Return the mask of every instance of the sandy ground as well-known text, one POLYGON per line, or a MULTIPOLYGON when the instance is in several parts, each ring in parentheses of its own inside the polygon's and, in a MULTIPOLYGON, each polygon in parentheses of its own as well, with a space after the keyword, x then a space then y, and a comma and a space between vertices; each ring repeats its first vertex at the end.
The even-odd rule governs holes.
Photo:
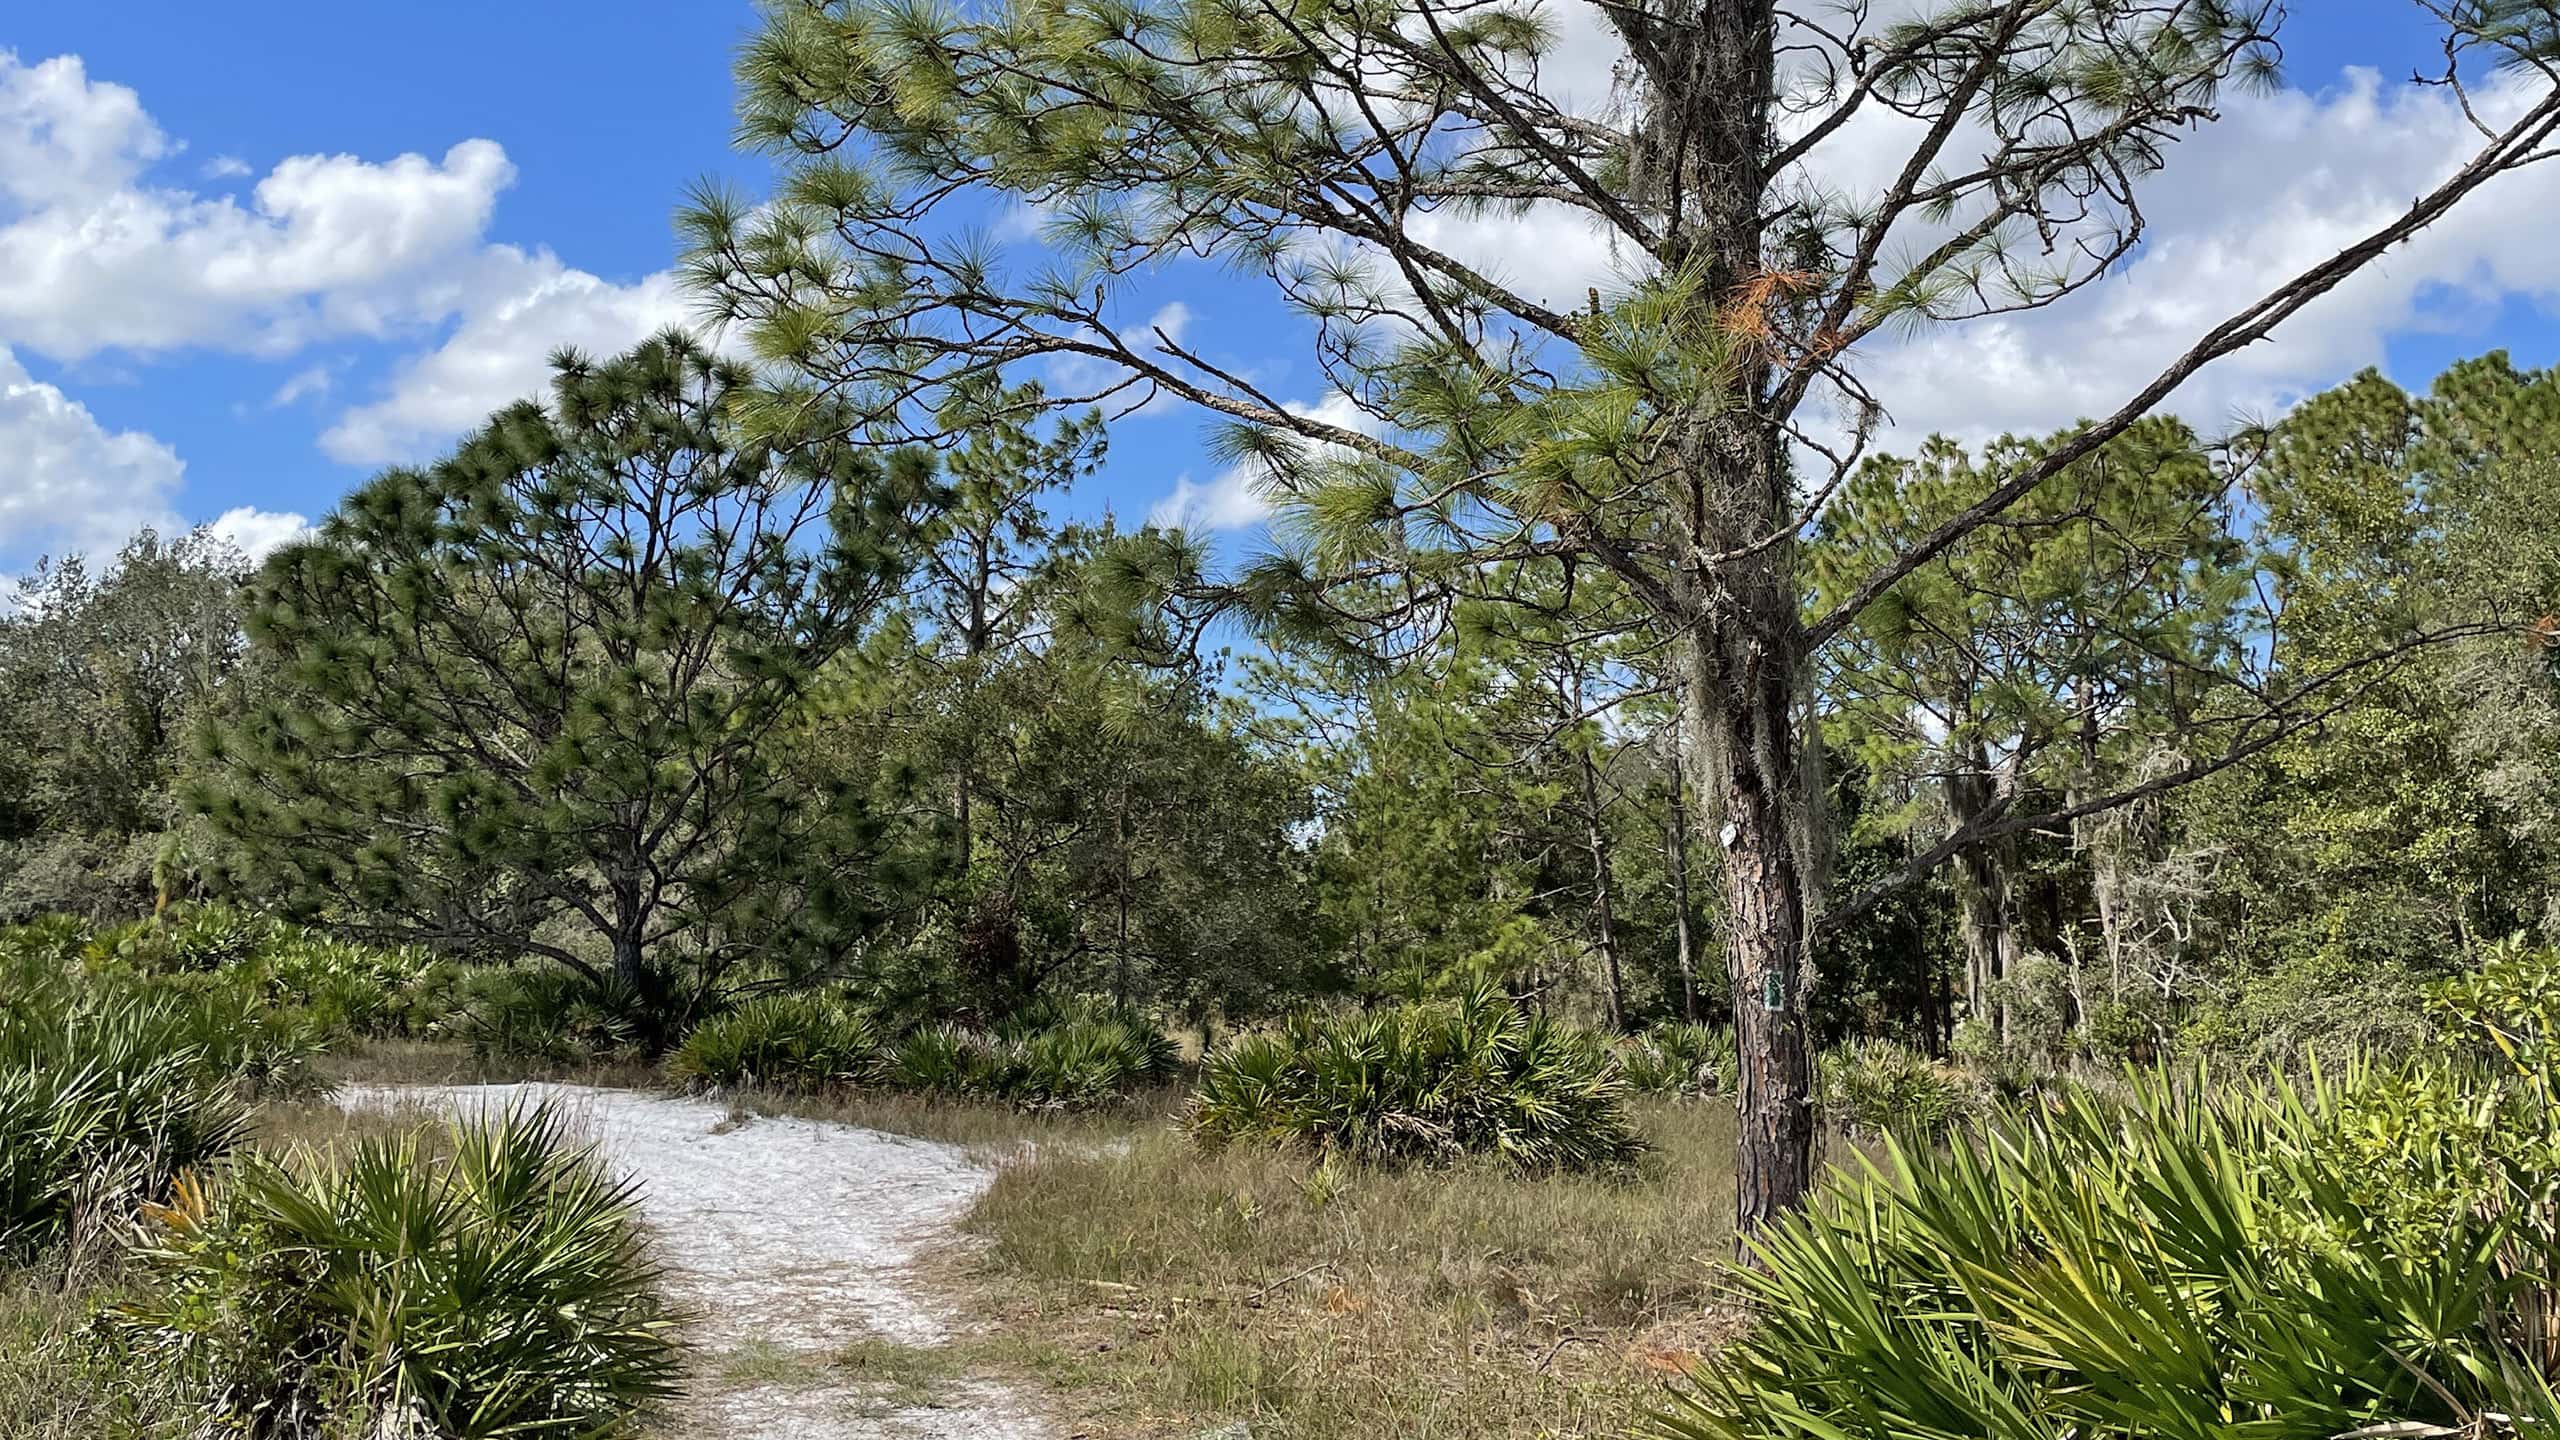
POLYGON ((534 1083, 485 1086, 366 1087, 341 1093, 342 1104, 386 1107, 407 1101, 455 1114, 547 1102, 596 1145, 608 1164, 637 1181, 643 1215, 656 1234, 672 1293, 696 1318, 690 1337, 699 1355, 692 1389, 664 1430, 667 1435, 822 1440, 1042 1440, 1052 1432, 1001 1386, 974 1377, 934 1384, 922 1404, 916 1387, 853 1379, 829 1360, 855 1343, 928 1348, 944 1342, 960 1319, 919 1277, 921 1258, 950 1238, 953 1226, 993 1177, 958 1147, 837 1124, 782 1118, 735 1119, 721 1103, 637 1092, 534 1083))

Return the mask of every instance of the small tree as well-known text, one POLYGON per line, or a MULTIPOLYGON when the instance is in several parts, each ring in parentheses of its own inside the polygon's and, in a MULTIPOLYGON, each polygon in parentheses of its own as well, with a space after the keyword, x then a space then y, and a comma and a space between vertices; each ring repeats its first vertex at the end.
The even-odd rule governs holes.
POLYGON ((785 980, 844 963, 892 883, 883 829, 852 790, 795 784, 766 742, 795 713, 812 674, 854 640, 901 572, 924 507, 926 465, 861 449, 825 406, 743 437, 733 415, 750 377, 677 333, 605 363, 559 355, 550 405, 512 405, 434 466, 387 471, 355 492, 311 542, 279 552, 250 584, 250 632, 288 681, 276 697, 210 740, 224 771, 196 800, 290 906, 411 939, 487 953, 540 955, 620 990, 654 1041, 702 991, 745 963, 785 980))
POLYGON ((237 682, 248 649, 235 596, 248 561, 207 530, 168 538, 146 528, 102 566, 76 555, 42 562, 18 583, 14 606, 0 614, 0 920, 40 910, 131 913, 171 889, 192 861, 177 799, 193 727, 211 716, 237 682))

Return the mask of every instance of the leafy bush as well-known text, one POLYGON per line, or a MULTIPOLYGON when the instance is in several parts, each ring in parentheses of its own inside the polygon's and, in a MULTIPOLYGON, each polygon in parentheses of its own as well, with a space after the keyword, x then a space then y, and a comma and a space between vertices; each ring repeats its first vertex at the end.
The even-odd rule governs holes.
POLYGON ((889 1046, 881 1072, 890 1088, 921 1094, 1001 1100, 1033 1108, 1073 1108, 1097 1105, 1173 1072, 1174 1050, 1159 1031, 1134 1021, 1090 1016, 1064 1019, 1038 1028, 989 1033, 949 1024, 921 1027, 889 1046))
POLYGON ((75 917, 51 916, 0 931, 0 951, 49 977, 199 996, 241 1014, 265 1015, 272 1030, 306 1032, 315 1039, 423 1035, 443 1012, 454 983, 455 967, 415 949, 356 944, 226 907, 204 905, 120 925, 93 927, 75 917))
POLYGON ((2149 1064, 2157 1059, 2166 1027, 2162 1023, 2159 1003, 2154 996, 2129 994, 2092 1001, 2082 1018, 2081 1037, 2087 1052, 2095 1059, 2114 1065, 2130 1062, 2149 1064))
POLYGON ((1630 1161, 1641 1149, 1623 1113, 1624 1082, 1599 1038, 1521 1009, 1496 992, 1479 991, 1455 1002, 1415 1003, 1372 1013, 1299 1014, 1277 1031, 1244 1036, 1213 1056, 1204 1067, 1191 1126, 1205 1141, 1288 1144, 1379 1162, 1444 1162, 1466 1153, 1490 1153, 1528 1170, 1591 1170, 1630 1161))
POLYGON ((1692 1022, 1665 1022, 1618 1044, 1617 1059, 1631 1089, 1639 1093, 1712 1096, 1732 1093, 1738 1060, 1731 1030, 1692 1022))
POLYGON ((1953 1136, 1946 1148, 1907 1147, 1773 1228, 1761 1241, 1766 1266, 1740 1278, 1760 1312, 1757 1327, 1693 1377, 1653 1433, 1685 1440, 1846 1434, 2269 1437, 2549 1434, 2560 1410, 2550 1318, 2560 1301, 2560 1118, 2551 1105, 2551 1039, 2560 1028, 2560 964, 2510 952, 2439 995, 2459 1024, 2494 1041, 2502 1072, 2465 1059, 2366 1064, 2296 1075, 2269 1066, 2256 1088, 2215 1088, 2206 1072, 2148 1075, 2113 1099, 2077 1086, 1953 1136))
POLYGON ((881 1068, 880 1038, 871 1019, 835 997, 815 994, 782 994, 757 999, 696 1026, 668 1060, 668 1076, 681 1087, 696 1089, 754 1084, 780 1089, 804 1090, 873 1080, 881 1068))
POLYGON ((208 1428, 299 1436, 325 1417, 333 1435, 429 1434, 463 1440, 524 1435, 593 1436, 623 1432, 639 1409, 672 1391, 676 1362, 675 1328, 634 1214, 629 1185, 609 1179, 548 1112, 531 1111, 449 1126, 440 1148, 409 1138, 368 1141, 340 1160, 301 1150, 281 1161, 257 1159, 207 1183, 182 1185, 172 1205, 155 1208, 141 1260, 144 1292, 110 1316, 110 1336, 139 1366, 206 1398, 208 1428))
POLYGON ((958 1024, 945 1023, 918 1027, 889 1046, 885 1068, 886 1082, 891 1088, 912 1093, 953 1097, 994 1094, 1000 1077, 993 1038, 958 1024))
POLYGON ((1974 1111, 1973 1095, 1962 1076, 1915 1050, 1891 1041, 1865 1040, 1824 1054, 1820 1063, 1820 1093, 1826 1116, 1849 1134, 1890 1134, 1909 1140, 1926 1142, 1942 1136, 1974 1111))

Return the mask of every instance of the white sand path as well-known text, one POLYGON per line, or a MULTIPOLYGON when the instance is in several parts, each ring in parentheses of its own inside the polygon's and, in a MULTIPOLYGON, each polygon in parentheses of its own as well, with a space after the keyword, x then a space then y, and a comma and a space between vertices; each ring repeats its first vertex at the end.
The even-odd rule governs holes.
POLYGON ((928 1348, 946 1340, 961 1318, 925 1284, 919 1268, 994 1177, 960 1147, 838 1124, 789 1118, 738 1119, 717 1102, 612 1089, 529 1082, 509 1085, 360 1087, 341 1092, 341 1103, 374 1109, 410 1103, 456 1115, 547 1103, 596 1147, 607 1165, 637 1182, 640 1211, 655 1234, 672 1296, 696 1318, 688 1336, 697 1351, 696 1379, 665 1433, 758 1440, 1042 1440, 1050 1431, 999 1384, 970 1378, 941 1388, 930 1405, 900 1405, 889 1387, 849 1377, 828 1358, 865 1339, 928 1348), (790 1378, 755 1382, 723 1381, 721 1362, 746 1356, 790 1378))

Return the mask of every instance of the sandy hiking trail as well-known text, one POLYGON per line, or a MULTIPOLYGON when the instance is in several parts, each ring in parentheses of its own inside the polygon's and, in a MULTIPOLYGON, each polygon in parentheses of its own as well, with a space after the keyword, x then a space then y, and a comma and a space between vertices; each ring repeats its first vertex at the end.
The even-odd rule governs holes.
POLYGON ((788 1118, 739 1118, 717 1101, 548 1083, 349 1087, 340 1103, 373 1109, 409 1104, 458 1115, 547 1103, 597 1148, 610 1168, 633 1179, 674 1298, 696 1318, 688 1336, 696 1353, 688 1392, 660 1430, 668 1436, 793 1440, 1045 1440, 1053 1432, 1016 1396, 992 1381, 962 1376, 932 1354, 961 1320, 925 1283, 920 1268, 994 1176, 960 1147, 845 1125, 788 1118))

